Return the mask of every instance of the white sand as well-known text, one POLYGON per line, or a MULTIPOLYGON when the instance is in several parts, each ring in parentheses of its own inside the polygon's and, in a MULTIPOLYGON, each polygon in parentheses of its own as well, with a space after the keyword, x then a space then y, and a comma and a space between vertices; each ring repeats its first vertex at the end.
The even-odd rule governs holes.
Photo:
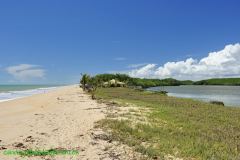
POLYGON ((70 149, 79 150, 79 155, 72 155, 49 157, 51 156, 39 157, 24 157, 24 159, 104 159, 114 159, 114 153, 110 153, 106 150, 111 146, 107 141, 99 140, 93 138, 95 134, 102 133, 102 131, 98 129, 94 129, 94 123, 105 117, 106 105, 95 102, 77 86, 67 86, 48 93, 35 95, 28 97, 0 103, 0 159, 22 159, 22 157, 10 155, 4 155, 3 152, 7 150, 14 150, 35 149, 43 150, 59 148, 72 150, 70 149))

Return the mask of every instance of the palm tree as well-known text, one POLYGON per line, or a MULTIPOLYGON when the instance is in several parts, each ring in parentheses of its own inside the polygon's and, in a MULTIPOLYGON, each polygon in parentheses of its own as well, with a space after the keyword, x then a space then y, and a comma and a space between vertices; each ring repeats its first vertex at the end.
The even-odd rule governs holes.
POLYGON ((86 89, 86 85, 89 81, 90 80, 90 76, 86 74, 82 74, 82 78, 81 78, 80 82, 82 85, 83 90, 85 91, 86 89))

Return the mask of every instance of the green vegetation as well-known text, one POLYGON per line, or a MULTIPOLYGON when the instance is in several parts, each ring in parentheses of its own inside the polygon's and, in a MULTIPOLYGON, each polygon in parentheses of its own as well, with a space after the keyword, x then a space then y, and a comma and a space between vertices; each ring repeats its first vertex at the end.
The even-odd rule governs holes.
POLYGON ((115 79, 122 82, 126 83, 129 86, 140 86, 144 88, 159 86, 171 86, 186 85, 193 84, 193 82, 188 80, 189 81, 181 81, 174 79, 170 78, 164 79, 149 79, 133 78, 127 75, 123 74, 99 74, 94 77, 104 82, 111 81, 109 80, 115 79))
POLYGON ((96 77, 90 77, 88 81, 87 82, 89 86, 90 86, 92 87, 88 89, 88 92, 90 92, 92 96, 92 99, 95 99, 95 93, 99 87, 100 87, 103 82, 101 81, 102 80, 96 77))
POLYGON ((75 155, 80 153, 76 150, 68 150, 58 149, 42 150, 34 150, 28 149, 30 150, 8 150, 4 151, 4 155, 13 155, 28 156, 28 157, 31 156, 47 156, 51 155, 49 156, 62 155, 75 155))
POLYGON ((215 79, 202 80, 200 81, 194 82, 194 85, 240 85, 240 78, 221 78, 217 79, 217 78, 215 79))
POLYGON ((127 113, 121 114, 114 113, 98 123, 98 127, 101 127, 111 132, 113 139, 117 140, 132 147, 137 151, 142 153, 154 159, 166 157, 166 155, 187 159, 239 159, 240 155, 240 109, 238 108, 225 107, 208 103, 187 99, 170 97, 150 92, 142 91, 126 88, 99 88, 96 93, 96 98, 106 101, 118 103, 124 108, 131 106, 135 106, 136 109, 129 109, 127 113))
MULTIPOLYGON (((98 81, 102 83, 107 82, 113 79, 114 79, 118 81, 126 83, 129 86, 141 86, 142 88, 146 88, 160 86, 170 86, 189 85, 240 85, 240 78, 229 78, 211 79, 198 81, 194 82, 190 80, 184 80, 182 81, 171 78, 163 79, 149 79, 143 78, 145 79, 137 78, 133 78, 127 75, 123 74, 100 74, 93 77, 91 78, 96 78, 97 80, 98 81)), ((84 74, 80 83, 83 85, 83 89, 85 89, 85 83, 86 85, 90 78, 90 76, 86 74, 84 74)))
POLYGON ((89 81, 90 80, 90 76, 86 74, 82 74, 82 77, 80 81, 80 84, 82 84, 82 87, 85 92, 86 86, 86 85, 89 81))
POLYGON ((84 92, 86 89, 90 94, 91 92, 92 98, 93 99, 95 99, 95 93, 97 89, 97 88, 101 86, 103 82, 102 79, 101 79, 96 76, 95 77, 91 77, 91 76, 87 74, 83 74, 81 79, 80 82, 81 85, 79 85, 83 88, 84 92))

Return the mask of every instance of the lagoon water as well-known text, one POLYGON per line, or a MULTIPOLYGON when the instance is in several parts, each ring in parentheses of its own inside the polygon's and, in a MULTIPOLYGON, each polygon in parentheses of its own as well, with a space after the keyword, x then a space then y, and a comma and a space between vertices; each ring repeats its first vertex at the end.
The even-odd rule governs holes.
POLYGON ((169 96, 181 97, 186 98, 191 98, 199 100, 207 101, 208 102, 213 100, 225 102, 223 103, 228 106, 233 106, 240 107, 240 86, 212 86, 206 85, 208 86, 200 85, 185 85, 183 86, 174 86, 154 87, 150 88, 147 90, 160 91, 158 90, 163 90, 167 91, 169 96))

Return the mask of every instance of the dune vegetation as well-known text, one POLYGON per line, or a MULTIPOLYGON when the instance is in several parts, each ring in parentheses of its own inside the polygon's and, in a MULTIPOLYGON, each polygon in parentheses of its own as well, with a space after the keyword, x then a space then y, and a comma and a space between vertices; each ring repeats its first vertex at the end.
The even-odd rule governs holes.
POLYGON ((120 108, 126 108, 128 112, 122 113, 119 109, 114 112, 109 112, 109 116, 105 119, 100 121, 96 126, 103 128, 111 133, 113 139, 121 142, 130 146, 135 150, 154 159, 170 157, 171 158, 196 159, 238 159, 240 156, 240 109, 238 108, 225 107, 189 99, 171 97, 154 92, 143 91, 127 88, 99 88, 96 93, 96 96, 99 101, 109 103, 119 107, 120 108))

